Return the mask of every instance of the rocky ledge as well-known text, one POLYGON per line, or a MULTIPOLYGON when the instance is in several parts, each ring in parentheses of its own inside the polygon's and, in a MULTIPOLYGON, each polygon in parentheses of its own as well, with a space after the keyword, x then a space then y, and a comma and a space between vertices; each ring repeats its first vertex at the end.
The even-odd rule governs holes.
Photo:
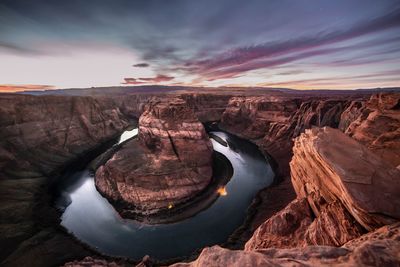
POLYGON ((139 119, 139 139, 129 141, 104 164, 98 168, 95 177, 96 186, 101 193, 124 209, 132 211, 137 214, 148 215, 157 213, 163 210, 170 209, 193 198, 208 186, 212 177, 212 158, 213 152, 212 145, 203 126, 198 120, 192 110, 188 108, 184 100, 177 98, 169 98, 162 100, 153 99, 139 119))
POLYGON ((294 155, 290 163, 292 183, 297 194, 297 199, 293 201, 284 209, 262 224, 246 244, 246 250, 251 250, 272 247, 286 248, 301 247, 308 245, 325 245, 340 246, 353 239, 384 225, 397 222, 400 218, 400 213, 398 208, 400 201, 398 194, 400 190, 400 171, 383 160, 363 145, 336 129, 325 127, 308 129, 296 139, 293 149, 294 155))
MULTIPOLYGON (((237 251, 226 249, 216 246, 204 249, 196 261, 189 263, 178 263, 171 266, 176 267, 229 266, 289 266, 293 267, 330 266, 348 266, 352 267, 365 266, 399 266, 400 236, 400 224, 399 223, 388 226, 385 226, 375 231, 353 240, 340 247, 324 246, 309 246, 300 248, 284 249, 271 248, 246 251, 237 251)), ((84 266, 77 264, 76 266, 84 266)))

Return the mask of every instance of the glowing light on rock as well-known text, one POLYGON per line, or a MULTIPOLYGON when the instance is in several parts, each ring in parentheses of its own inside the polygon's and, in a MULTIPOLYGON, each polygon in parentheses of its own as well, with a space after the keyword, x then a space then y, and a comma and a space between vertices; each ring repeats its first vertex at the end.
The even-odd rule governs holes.
POLYGON ((172 203, 169 203, 168 205, 168 209, 172 209, 174 207, 172 203))
POLYGON ((226 191, 225 187, 220 187, 219 189, 218 187, 217 193, 221 196, 226 196, 227 195, 227 191, 226 191))

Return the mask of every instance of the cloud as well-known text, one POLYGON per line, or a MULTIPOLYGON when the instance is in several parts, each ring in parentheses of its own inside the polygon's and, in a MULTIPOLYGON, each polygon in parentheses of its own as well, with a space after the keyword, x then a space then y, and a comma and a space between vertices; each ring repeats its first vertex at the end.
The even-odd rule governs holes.
POLYGON ((0 92, 17 92, 35 90, 42 90, 55 89, 55 87, 51 85, 36 85, 28 84, 22 85, 4 84, 0 84, 0 92))
POLYGON ((3 50, 7 52, 9 52, 17 54, 35 55, 39 55, 43 54, 43 53, 35 49, 29 47, 17 45, 12 43, 4 42, 0 41, 0 52, 3 50))
POLYGON ((145 68, 151 66, 147 63, 137 63, 139 64, 134 64, 133 67, 145 68))
POLYGON ((174 77, 160 74, 159 73, 156 77, 144 78, 124 78, 124 82, 121 84, 150 84, 155 83, 166 82, 170 81, 174 79, 174 77))
POLYGON ((143 84, 144 82, 137 81, 139 80, 135 78, 124 78, 124 82, 120 83, 123 84, 128 84, 132 85, 139 84, 143 84))
MULTIPOLYGON (((328 49, 320 50, 321 46, 329 45, 385 30, 400 26, 400 9, 395 9, 389 13, 379 17, 365 21, 343 30, 339 30, 328 32, 320 32, 319 34, 311 36, 304 36, 299 38, 276 42, 270 42, 253 46, 239 47, 204 60, 193 60, 185 62, 183 69, 190 67, 194 72, 211 80, 235 77, 235 76, 247 71, 281 65, 304 58, 336 52, 335 49, 328 49)), ((374 42, 364 44, 364 46, 374 45, 374 42)), ((360 48, 358 47, 348 47, 351 48, 360 48)))
POLYGON ((359 82, 366 81, 370 80, 378 82, 385 81, 393 81, 393 77, 398 77, 400 74, 400 69, 396 70, 391 70, 373 73, 358 75, 337 76, 320 78, 304 79, 293 80, 284 82, 262 83, 258 84, 258 86, 265 86, 269 87, 274 86, 288 86, 309 85, 329 85, 333 86, 342 82, 346 84, 354 82, 359 82))

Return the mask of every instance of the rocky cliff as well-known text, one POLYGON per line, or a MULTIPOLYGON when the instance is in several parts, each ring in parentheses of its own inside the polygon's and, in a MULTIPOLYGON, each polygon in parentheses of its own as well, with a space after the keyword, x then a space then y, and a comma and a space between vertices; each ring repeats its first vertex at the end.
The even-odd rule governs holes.
POLYGON ((50 181, 58 177, 59 171, 70 163, 115 137, 128 125, 128 121, 110 99, 83 97, 0 95, 0 102, 0 243, 0 261, 2 266, 22 266, 28 264, 32 266, 55 265, 67 260, 90 254, 87 250, 78 245, 71 237, 58 229, 58 215, 55 209, 51 207, 50 196, 47 191, 50 181))
POLYGON ((353 138, 366 145, 371 150, 393 166, 400 166, 400 94, 390 93, 382 93, 371 96, 368 101, 362 102, 356 101, 343 112, 341 119, 340 129, 353 138))
POLYGON ((212 174, 212 146, 203 126, 197 119, 193 111, 189 109, 185 101, 179 98, 172 98, 161 100, 153 99, 139 119, 139 139, 130 141, 107 162, 97 170, 95 179, 98 190, 115 202, 120 201, 126 204, 127 209, 140 214, 148 214, 155 213, 163 209, 171 208, 194 197, 210 183, 212 174))
POLYGON ((335 128, 339 126, 341 115, 346 108, 351 104, 352 97, 334 97, 336 98, 318 97, 282 96, 259 96, 247 97, 232 97, 221 119, 221 127, 226 130, 256 143, 265 153, 271 155, 278 163, 278 170, 282 176, 287 176, 289 173, 289 162, 292 155, 291 149, 293 145, 292 139, 296 137, 306 129, 316 126, 329 126, 335 128))
POLYGON ((315 128, 307 130, 296 139, 293 149, 294 154, 290 163, 292 183, 297 194, 297 199, 280 212, 272 217, 260 226, 246 245, 246 250, 273 247, 301 247, 307 245, 328 245, 339 246, 372 230, 384 225, 394 223, 400 219, 400 214, 397 208, 400 203, 398 195, 400 191, 400 171, 392 166, 363 145, 336 129, 327 128, 315 128))
POLYGON ((0 97, 0 172, 4 178, 28 178, 38 176, 47 176, 62 166, 67 162, 90 150, 120 133, 129 123, 111 100, 86 97, 70 97, 48 96, 41 97, 12 95, 0 97))

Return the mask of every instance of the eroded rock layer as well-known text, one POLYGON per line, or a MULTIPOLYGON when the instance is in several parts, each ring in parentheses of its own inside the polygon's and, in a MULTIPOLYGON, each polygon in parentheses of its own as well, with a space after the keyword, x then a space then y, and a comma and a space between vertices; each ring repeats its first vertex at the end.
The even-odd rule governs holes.
POLYGON ((58 213, 52 206, 47 188, 58 176, 61 169, 106 142, 119 135, 128 124, 128 120, 114 104, 111 99, 88 97, 8 95, 0 95, 0 251, 0 266, 54 266, 72 259, 90 254, 88 250, 84 248, 59 229, 58 213))
POLYGON ((35 176, 48 175, 56 169, 61 167, 67 162, 90 150, 120 133, 128 124, 126 117, 122 115, 119 108, 114 106, 113 101, 109 99, 86 97, 71 97, 49 96, 40 97, 20 95, 16 96, 0 96, 0 174, 7 177, 29 178, 35 176))
POLYGON ((342 115, 340 129, 353 138, 364 144, 387 162, 395 167, 400 165, 400 93, 382 94, 373 95, 366 103, 355 102, 349 107, 345 111, 342 115))
POLYGON ((188 263, 178 263, 171 266, 176 267, 192 267, 213 266, 217 267, 230 266, 311 266, 352 266, 356 267, 361 266, 399 266, 400 262, 400 225, 398 223, 389 226, 385 226, 375 231, 362 236, 351 241, 340 247, 324 246, 309 246, 302 248, 282 249, 272 248, 247 251, 233 250, 225 249, 218 246, 203 249, 200 255, 195 261, 188 263))
MULTIPOLYGON (((290 164, 292 181, 298 197, 306 197, 314 213, 318 216, 324 212, 321 208, 337 202, 344 206, 354 219, 366 229, 371 230, 386 224, 393 223, 394 219, 400 219, 400 199, 398 195, 400 191, 400 170, 396 169, 355 140, 347 136, 337 129, 326 128, 315 128, 308 130, 296 139, 293 149, 294 155, 290 164)), ((330 208, 330 210, 338 210, 337 205, 330 208)), ((330 214, 338 218, 343 218, 338 214, 330 214)))
POLYGON ((366 147, 338 130, 327 127, 308 129, 295 140, 292 161, 290 162, 292 183, 297 195, 297 199, 291 202, 285 209, 273 216, 261 225, 246 244, 245 250, 249 251, 273 247, 278 248, 289 248, 304 247, 308 245, 322 245, 339 246, 383 225, 394 223, 400 219, 400 214, 398 208, 400 201, 398 194, 400 190, 400 171, 392 166, 366 147))
POLYGON ((163 101, 155 100, 148 106, 146 111, 141 116, 139 122, 139 139, 127 142, 112 158, 97 170, 95 179, 97 188, 105 195, 114 201, 122 201, 130 205, 139 213, 150 214, 186 201, 200 192, 210 183, 212 175, 212 146, 203 126, 197 119, 193 112, 182 99, 172 98, 163 101))

